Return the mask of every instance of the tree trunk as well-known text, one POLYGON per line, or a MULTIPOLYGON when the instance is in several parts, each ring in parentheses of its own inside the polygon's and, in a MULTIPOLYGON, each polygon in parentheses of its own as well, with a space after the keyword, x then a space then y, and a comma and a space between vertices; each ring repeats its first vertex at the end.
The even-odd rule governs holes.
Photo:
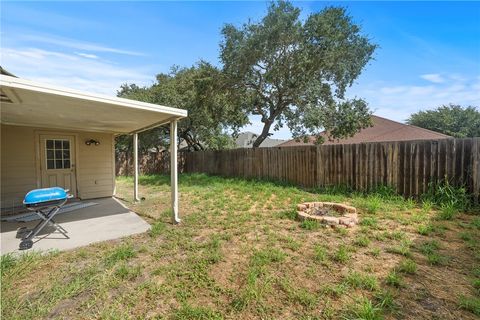
POLYGON ((254 142, 252 147, 254 148, 258 148, 263 141, 268 137, 270 128, 273 123, 273 120, 268 119, 265 123, 261 133, 254 142))

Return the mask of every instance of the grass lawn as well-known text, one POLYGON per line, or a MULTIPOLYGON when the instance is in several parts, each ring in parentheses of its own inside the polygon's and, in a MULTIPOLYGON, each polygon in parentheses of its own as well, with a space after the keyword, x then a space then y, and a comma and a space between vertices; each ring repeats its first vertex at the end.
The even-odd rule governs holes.
POLYGON ((138 204, 132 204, 132 178, 119 177, 117 181, 117 193, 131 209, 145 218, 153 227, 149 233, 97 244, 71 251, 41 255, 33 253, 17 258, 2 256, 1 314, 3 319, 39 319, 43 318, 82 319, 96 318, 107 319, 257 319, 478 319, 480 315, 480 215, 449 212, 445 208, 437 210, 428 202, 419 204, 380 192, 366 196, 329 191, 309 192, 294 187, 272 183, 229 179, 193 174, 180 176, 180 211, 183 222, 177 226, 170 224, 168 176, 144 176, 140 178, 140 194, 146 199, 138 204), (333 201, 347 203, 359 208, 360 225, 351 229, 328 229, 314 223, 295 221, 295 204, 305 201, 333 201))

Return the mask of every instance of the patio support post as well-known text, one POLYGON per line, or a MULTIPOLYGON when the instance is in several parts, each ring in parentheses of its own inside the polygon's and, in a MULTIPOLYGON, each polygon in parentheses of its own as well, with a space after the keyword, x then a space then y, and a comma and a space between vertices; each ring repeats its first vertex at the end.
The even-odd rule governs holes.
POLYGON ((172 215, 173 223, 177 225, 181 221, 178 214, 178 185, 177 162, 177 147, 178 143, 177 134, 177 120, 172 120, 170 123, 170 156, 171 164, 170 162, 171 180, 171 195, 172 215))
POLYGON ((134 159, 133 163, 134 167, 134 201, 138 201, 140 200, 138 194, 138 174, 139 176, 138 167, 138 133, 134 133, 133 136, 134 159))

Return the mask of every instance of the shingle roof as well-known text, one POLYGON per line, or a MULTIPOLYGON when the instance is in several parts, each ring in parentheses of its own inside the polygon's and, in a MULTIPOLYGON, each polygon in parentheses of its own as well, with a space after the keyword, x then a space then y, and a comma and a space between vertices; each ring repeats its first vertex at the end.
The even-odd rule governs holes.
MULTIPOLYGON (((339 144, 352 144, 366 142, 379 142, 394 141, 417 140, 440 139, 452 138, 447 135, 411 125, 404 124, 377 116, 372 116, 373 126, 362 130, 354 135, 353 137, 339 140, 329 141, 326 137, 325 133, 320 134, 325 137, 324 145, 339 144)), ((315 136, 310 136, 307 143, 293 139, 278 145, 278 147, 309 145, 315 144, 315 136)))

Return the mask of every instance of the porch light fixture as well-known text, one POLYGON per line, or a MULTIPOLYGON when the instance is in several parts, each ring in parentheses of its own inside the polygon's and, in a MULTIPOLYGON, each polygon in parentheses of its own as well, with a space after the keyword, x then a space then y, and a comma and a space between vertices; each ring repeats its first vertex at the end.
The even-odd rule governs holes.
POLYGON ((92 144, 96 146, 97 146, 101 143, 97 140, 92 139, 85 141, 85 144, 88 146, 92 145, 92 144))

